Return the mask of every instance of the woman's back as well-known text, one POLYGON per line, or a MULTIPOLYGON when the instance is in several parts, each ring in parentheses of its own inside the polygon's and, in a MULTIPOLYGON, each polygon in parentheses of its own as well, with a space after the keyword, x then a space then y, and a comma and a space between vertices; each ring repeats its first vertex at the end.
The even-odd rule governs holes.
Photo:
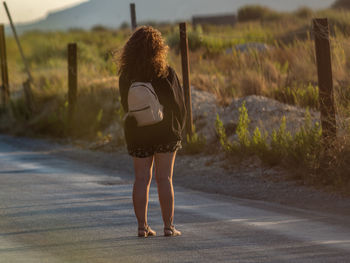
MULTIPOLYGON (((184 125, 185 109, 183 98, 183 92, 177 76, 175 72, 172 68, 168 67, 168 73, 167 77, 155 78, 151 83, 157 95, 160 102, 164 108, 164 120, 154 125, 142 127, 137 127, 136 121, 132 117, 127 119, 125 123, 125 135, 128 147, 129 148, 133 148, 143 146, 150 146, 156 144, 162 144, 173 141, 177 141, 182 139, 181 134, 184 125)), ((120 77, 119 86, 122 104, 125 112, 128 111, 127 101, 129 89, 132 83, 131 81, 126 79, 122 74, 120 77)))

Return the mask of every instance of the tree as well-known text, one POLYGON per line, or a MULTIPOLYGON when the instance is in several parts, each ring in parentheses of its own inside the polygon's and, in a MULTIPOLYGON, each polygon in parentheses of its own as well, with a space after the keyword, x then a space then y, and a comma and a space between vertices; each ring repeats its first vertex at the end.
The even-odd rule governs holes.
POLYGON ((337 0, 332 6, 333 8, 346 9, 350 9, 350 0, 337 0))

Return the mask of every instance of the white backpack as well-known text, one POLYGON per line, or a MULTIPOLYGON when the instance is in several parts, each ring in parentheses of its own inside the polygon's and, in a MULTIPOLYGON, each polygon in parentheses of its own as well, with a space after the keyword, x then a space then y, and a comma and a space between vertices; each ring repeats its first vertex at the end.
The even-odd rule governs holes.
POLYGON ((151 83, 141 82, 134 82, 131 86, 128 93, 128 108, 129 110, 125 118, 128 116, 133 116, 136 120, 139 127, 151 125, 158 123, 163 120, 163 107, 160 103, 157 96, 151 83))

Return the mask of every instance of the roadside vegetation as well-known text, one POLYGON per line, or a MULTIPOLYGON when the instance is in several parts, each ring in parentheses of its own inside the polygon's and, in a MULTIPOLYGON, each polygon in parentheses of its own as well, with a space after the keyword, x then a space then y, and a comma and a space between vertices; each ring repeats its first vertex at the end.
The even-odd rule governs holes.
MULTIPOLYGON (((292 13, 282 13, 259 6, 247 6, 239 10, 238 15, 239 22, 233 27, 225 26, 199 26, 189 29, 191 84, 197 88, 214 94, 222 105, 227 105, 234 98, 252 95, 262 95, 290 104, 315 110, 319 108, 316 64, 311 22, 313 17, 328 17, 330 22, 335 96, 339 120, 344 131, 331 151, 324 152, 321 141, 321 129, 318 124, 314 125, 308 115, 303 128, 293 136, 286 129, 287 119, 283 118, 279 129, 270 134, 256 128, 253 134, 248 133, 249 115, 243 103, 240 109, 240 118, 235 132, 237 136, 235 141, 229 141, 219 115, 215 125, 221 147, 228 155, 245 157, 256 155, 267 165, 281 165, 285 167, 297 167, 296 176, 303 180, 336 186, 350 185, 350 149, 348 137, 350 130, 346 123, 350 116, 350 39, 350 11, 335 9, 313 11, 305 7, 292 13)), ((7 46, 12 99, 8 110, 1 109, 0 130, 20 135, 41 136, 80 139, 91 141, 110 139, 103 131, 114 122, 121 124, 123 114, 119 101, 116 56, 131 32, 124 26, 117 30, 111 30, 97 26, 90 31, 73 29, 68 32, 29 32, 21 36, 21 41, 34 77, 33 91, 35 108, 33 112, 28 112, 22 92, 22 83, 27 79, 20 56, 13 38, 7 38, 7 46), (79 94, 72 127, 68 125, 67 76, 67 44, 71 42, 77 42, 78 48, 79 94)), ((162 31, 170 47, 169 64, 181 73, 181 63, 179 51, 179 33, 177 24, 154 25, 162 31)), ((184 145, 184 152, 190 154, 201 152, 207 147, 206 139, 196 133, 184 145)))
POLYGON ((322 136, 322 130, 319 122, 313 123, 309 111, 306 110, 305 122, 296 133, 292 135, 286 128, 286 117, 282 118, 279 128, 270 133, 263 131, 256 127, 252 135, 249 130, 250 121, 248 112, 244 101, 239 110, 240 116, 235 132, 236 135, 233 141, 229 140, 223 123, 218 114, 215 124, 217 134, 221 147, 229 157, 233 157, 241 159, 248 158, 252 156, 258 156, 262 163, 269 166, 279 165, 289 170, 293 170, 292 174, 294 179, 320 186, 334 187, 348 193, 350 182, 350 169, 349 164, 350 150, 349 139, 348 135, 340 136, 334 144, 330 146, 325 145, 322 136))

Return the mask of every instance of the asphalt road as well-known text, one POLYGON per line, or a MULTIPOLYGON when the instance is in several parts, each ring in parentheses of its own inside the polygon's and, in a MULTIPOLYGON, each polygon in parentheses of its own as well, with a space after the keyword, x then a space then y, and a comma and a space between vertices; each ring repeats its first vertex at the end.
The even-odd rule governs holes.
POLYGON ((175 187, 175 225, 183 232, 183 236, 174 238, 166 238, 162 236, 162 222, 156 188, 152 182, 149 209, 149 224, 158 232, 158 236, 145 239, 136 237, 137 230, 136 221, 133 213, 131 196, 132 186, 132 174, 120 171, 109 172, 74 161, 52 155, 44 151, 31 151, 0 136, 0 263, 21 262, 29 263, 52 262, 224 262, 266 262, 271 263, 296 262, 300 263, 313 262, 350 262, 350 218, 292 208, 264 202, 252 201, 203 193, 175 187))

